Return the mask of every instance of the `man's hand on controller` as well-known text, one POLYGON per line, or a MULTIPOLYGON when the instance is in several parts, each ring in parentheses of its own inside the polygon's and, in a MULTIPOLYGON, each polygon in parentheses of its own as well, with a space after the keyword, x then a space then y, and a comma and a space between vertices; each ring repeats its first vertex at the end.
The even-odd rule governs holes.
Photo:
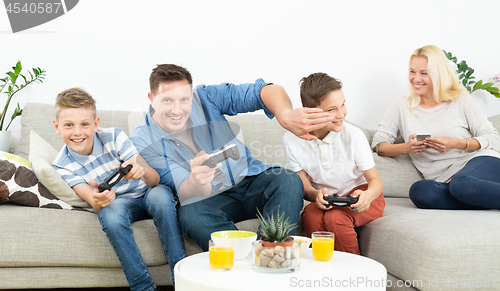
POLYGON ((323 198, 329 194, 327 188, 323 188, 319 190, 318 191, 316 195, 316 205, 319 209, 324 210, 328 210, 333 208, 333 206, 327 206, 329 203, 323 199, 323 198))
POLYGON ((205 185, 209 183, 214 179, 215 175, 215 170, 221 167, 222 165, 221 163, 217 163, 217 165, 214 169, 206 165, 201 165, 209 159, 209 155, 203 151, 200 151, 191 162, 190 165, 191 169, 191 173, 188 179, 191 179, 192 183, 196 185, 201 186, 205 185))
POLYGON ((330 117, 329 114, 318 108, 296 108, 298 109, 289 110, 281 113, 280 117, 277 118, 279 122, 283 127, 297 136, 304 139, 309 140, 317 139, 317 137, 309 133, 311 132, 320 129, 328 125, 333 121, 333 117, 330 117))
POLYGON ((94 192, 92 196, 93 197, 95 202, 102 208, 106 207, 107 206, 112 202, 113 202, 116 197, 116 195, 114 189, 109 190, 102 191, 104 192, 99 192, 98 189, 99 184, 93 180, 89 180, 90 185, 94 188, 94 192))
POLYGON ((360 213, 367 211, 369 208, 371 203, 370 203, 366 197, 366 195, 363 195, 364 191, 360 190, 356 190, 350 195, 355 198, 358 197, 359 197, 359 199, 357 203, 350 205, 350 208, 354 211, 360 213))

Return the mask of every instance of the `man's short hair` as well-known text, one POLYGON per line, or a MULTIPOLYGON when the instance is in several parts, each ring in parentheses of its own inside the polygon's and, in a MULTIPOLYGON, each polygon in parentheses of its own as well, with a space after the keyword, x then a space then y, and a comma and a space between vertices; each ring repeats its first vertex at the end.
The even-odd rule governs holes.
POLYGON ((303 107, 307 107, 311 108, 318 107, 321 103, 327 96, 331 92, 342 88, 342 83, 337 79, 332 77, 325 73, 313 73, 308 76, 301 79, 300 84, 300 95, 303 107))
POLYGON ((150 91, 153 95, 157 95, 156 94, 160 83, 187 80, 190 85, 192 85, 192 79, 191 75, 188 70, 183 67, 177 65, 171 64, 161 64, 154 68, 150 76, 149 83, 150 81, 150 91))
POLYGON ((56 98, 55 108, 56 112, 56 119, 59 119, 59 114, 62 109, 73 108, 85 108, 91 110, 95 119, 96 115, 96 108, 95 101, 91 95, 84 90, 80 88, 70 88, 58 94, 56 98))

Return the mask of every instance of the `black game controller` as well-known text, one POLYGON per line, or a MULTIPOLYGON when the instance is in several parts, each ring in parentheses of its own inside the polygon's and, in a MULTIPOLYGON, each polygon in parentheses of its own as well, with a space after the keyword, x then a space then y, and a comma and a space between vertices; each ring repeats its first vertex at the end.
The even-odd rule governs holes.
POLYGON ((133 165, 127 165, 125 168, 120 165, 115 171, 98 186, 98 192, 102 192, 106 190, 111 190, 114 185, 115 185, 132 169, 133 165))
POLYGON ((233 159, 234 160, 238 160, 240 156, 239 153, 237 146, 235 144, 231 144, 227 146, 220 149, 220 151, 212 153, 209 154, 209 159, 205 161, 202 165, 205 165, 214 168, 216 167, 217 163, 221 162, 229 158, 229 157, 233 159))
POLYGON ((343 196, 339 196, 335 192, 335 194, 328 196, 324 196, 324 200, 328 202, 327 208, 333 205, 339 207, 349 206, 358 202, 359 198, 360 197, 355 198, 349 195, 343 196))

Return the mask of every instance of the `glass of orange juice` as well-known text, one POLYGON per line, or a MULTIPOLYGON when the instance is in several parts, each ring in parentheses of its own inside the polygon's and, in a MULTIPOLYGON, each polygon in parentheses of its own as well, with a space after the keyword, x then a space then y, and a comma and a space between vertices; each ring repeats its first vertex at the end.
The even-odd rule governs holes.
POLYGON ((312 232, 312 250, 313 256, 316 260, 321 261, 327 261, 331 259, 333 255, 334 247, 334 234, 331 232, 318 231, 320 232, 312 232))
POLYGON ((224 270, 228 270, 232 268, 234 264, 234 247, 230 244, 226 244, 223 246, 216 246, 211 239, 209 242, 209 260, 211 269, 224 270))

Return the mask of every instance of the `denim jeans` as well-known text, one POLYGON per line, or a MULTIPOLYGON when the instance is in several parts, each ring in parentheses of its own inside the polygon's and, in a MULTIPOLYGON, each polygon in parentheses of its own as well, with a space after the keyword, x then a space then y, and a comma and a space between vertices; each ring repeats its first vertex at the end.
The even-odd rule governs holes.
POLYGON ((480 156, 472 159, 458 172, 452 178, 449 183, 442 183, 431 180, 423 180, 415 182, 410 189, 410 198, 415 205, 420 208, 429 209, 464 210, 495 209, 500 209, 500 159, 492 156, 480 156))
MULTIPOLYGON (((276 216, 276 210, 280 205, 280 213, 284 213, 291 223, 297 223, 300 212, 303 206, 304 191, 302 182, 297 174, 287 169, 275 167, 267 170, 257 175, 246 177, 236 185, 225 191, 203 200, 191 204, 183 205, 179 208, 179 217, 181 228, 185 235, 194 240, 203 251, 207 251, 211 233, 216 231, 227 230, 237 230, 235 223, 249 219, 257 218, 257 208, 266 217, 272 213, 276 216)), ((289 234, 296 233, 294 228, 289 234)))
POLYGON ((141 255, 133 237, 133 233, 130 226, 132 222, 152 218, 157 228, 164 254, 167 258, 171 269, 171 277, 173 282, 173 268, 178 261, 185 257, 185 253, 182 236, 179 227, 175 203, 171 189, 163 185, 159 185, 155 187, 148 189, 144 195, 138 198, 122 197, 117 197, 109 206, 102 208, 99 212, 99 219, 103 230, 106 234, 119 259, 131 290, 156 290, 156 286, 141 255))

